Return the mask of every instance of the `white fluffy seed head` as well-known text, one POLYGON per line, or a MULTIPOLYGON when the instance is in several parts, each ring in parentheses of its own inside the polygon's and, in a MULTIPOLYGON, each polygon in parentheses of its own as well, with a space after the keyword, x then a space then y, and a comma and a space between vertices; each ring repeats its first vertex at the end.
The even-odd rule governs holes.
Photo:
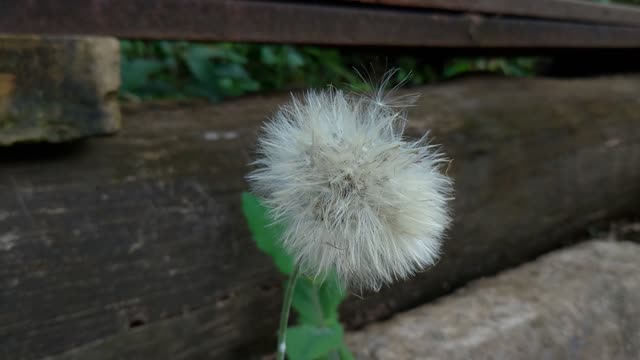
POLYGON ((282 107, 264 127, 258 141, 258 157, 248 178, 253 190, 269 208, 273 220, 284 225, 283 245, 304 274, 321 278, 334 271, 345 286, 378 290, 383 285, 409 276, 435 263, 439 255, 443 234, 450 221, 448 204, 452 191, 451 181, 441 173, 441 166, 446 160, 423 138, 417 141, 403 139, 402 134, 406 121, 406 105, 385 95, 381 88, 371 96, 349 94, 339 90, 309 91, 301 98, 292 97, 290 104, 282 107))

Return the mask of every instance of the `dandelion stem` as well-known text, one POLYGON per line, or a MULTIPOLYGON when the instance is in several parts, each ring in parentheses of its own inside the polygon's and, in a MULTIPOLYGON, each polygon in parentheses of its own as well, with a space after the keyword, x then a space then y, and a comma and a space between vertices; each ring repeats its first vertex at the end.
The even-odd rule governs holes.
POLYGON ((299 270, 298 266, 294 266, 292 273, 290 275, 285 288, 285 292, 280 317, 280 321, 278 333, 278 339, 277 360, 284 360, 286 351, 286 334, 288 322, 294 291, 299 274, 299 270))

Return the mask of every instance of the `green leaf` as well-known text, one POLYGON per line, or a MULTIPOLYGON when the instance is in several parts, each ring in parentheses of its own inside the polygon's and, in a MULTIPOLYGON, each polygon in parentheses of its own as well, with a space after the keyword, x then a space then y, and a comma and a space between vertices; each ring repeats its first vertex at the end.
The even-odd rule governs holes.
POLYGON ((160 52, 163 56, 168 57, 173 56, 174 54, 174 47, 175 49, 174 43, 167 41, 158 41, 157 45, 160 52))
POLYGON ((448 77, 452 77, 472 70, 472 65, 470 61, 462 59, 456 59, 451 62, 445 69, 443 75, 448 78, 448 77))
POLYGON ((326 278, 322 283, 318 283, 307 277, 300 277, 297 282, 293 297, 292 306, 298 315, 298 323, 303 324, 319 326, 327 326, 339 324, 339 306, 345 296, 345 292, 342 288, 337 278, 333 275, 326 278))
POLYGON ((202 84, 214 84, 218 78, 213 64, 210 60, 218 51, 209 47, 197 46, 190 46, 184 54, 184 60, 191 74, 202 84))
POLYGON ((293 260, 283 248, 280 241, 283 231, 281 226, 270 221, 268 214, 268 209, 262 205, 258 198, 249 193, 245 192, 242 195, 242 209, 254 239, 259 249, 271 256, 279 270, 285 274, 291 274, 293 267, 293 260))
POLYGON ((120 43, 120 48, 123 55, 128 56, 132 54, 133 50, 134 47, 132 42, 128 40, 121 40, 120 43))
POLYGON ((305 62, 302 56, 299 51, 295 48, 291 46, 285 46, 284 50, 286 55, 286 58, 287 62, 290 67, 298 67, 303 66, 305 62))
POLYGON ((316 327, 308 325, 293 326, 287 330, 286 345, 286 351, 290 360, 313 360, 326 355, 333 351, 339 351, 342 346, 343 330, 340 326, 322 327, 316 327))
POLYGON ((339 305, 346 296, 346 292, 342 287, 336 275, 334 274, 328 276, 318 289, 318 295, 325 321, 325 324, 337 324, 339 317, 339 305))
POLYGON ((249 75, 245 69, 245 68, 238 64, 216 64, 215 69, 217 75, 221 77, 239 78, 250 79, 249 75))
POLYGON ((136 59, 128 61, 123 61, 121 66, 122 86, 123 90, 131 90, 140 88, 146 84, 150 77, 152 75, 164 69, 165 65, 159 60, 147 59, 136 59))
POLYGON ((293 296, 292 306, 298 315, 298 323, 308 325, 322 326, 325 325, 325 314, 320 299, 318 286, 309 278, 301 276, 296 283, 293 296))
POLYGON ((135 52, 136 52, 138 56, 144 57, 149 55, 148 46, 146 42, 139 40, 135 41, 134 40, 135 52))
POLYGON ((343 343, 339 349, 338 352, 339 352, 340 360, 355 360, 355 358, 354 356, 347 347, 344 343, 343 343))
POLYGON ((274 46, 269 45, 265 45, 260 48, 260 60, 263 64, 270 65, 274 65, 278 63, 279 59, 275 52, 275 50, 274 46))

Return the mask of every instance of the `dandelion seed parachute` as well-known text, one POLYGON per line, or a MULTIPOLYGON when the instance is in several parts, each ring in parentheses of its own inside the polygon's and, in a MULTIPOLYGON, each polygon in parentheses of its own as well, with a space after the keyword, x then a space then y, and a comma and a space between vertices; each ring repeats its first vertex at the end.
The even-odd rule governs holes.
POLYGON ((402 134, 406 123, 406 102, 384 93, 382 85, 373 95, 353 94, 330 88, 324 91, 309 91, 301 98, 292 97, 291 103, 282 107, 263 128, 258 140, 255 168, 248 176, 252 189, 270 209, 273 220, 286 226, 282 242, 304 274, 321 278, 334 271, 346 287, 378 290, 382 285, 406 278, 435 263, 440 253, 443 234, 450 221, 448 204, 452 191, 451 181, 440 171, 446 159, 424 138, 414 142, 404 139, 402 134))

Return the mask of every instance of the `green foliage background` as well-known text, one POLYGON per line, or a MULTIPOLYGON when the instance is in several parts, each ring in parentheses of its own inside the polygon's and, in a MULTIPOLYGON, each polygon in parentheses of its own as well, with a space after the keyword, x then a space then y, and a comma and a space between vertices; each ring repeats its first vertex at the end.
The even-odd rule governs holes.
POLYGON ((512 76, 526 76, 534 74, 539 60, 535 58, 455 58, 435 67, 427 59, 405 56, 389 56, 381 59, 375 55, 340 51, 336 49, 311 46, 274 45, 233 43, 201 43, 181 41, 135 41, 123 40, 121 44, 122 54, 122 98, 129 99, 171 98, 206 98, 212 101, 258 92, 325 86, 330 83, 336 86, 360 86, 364 83, 353 69, 367 68, 372 64, 373 71, 380 72, 390 68, 399 68, 392 82, 398 83, 412 73, 408 85, 418 85, 449 78, 468 72, 483 71, 512 76))

